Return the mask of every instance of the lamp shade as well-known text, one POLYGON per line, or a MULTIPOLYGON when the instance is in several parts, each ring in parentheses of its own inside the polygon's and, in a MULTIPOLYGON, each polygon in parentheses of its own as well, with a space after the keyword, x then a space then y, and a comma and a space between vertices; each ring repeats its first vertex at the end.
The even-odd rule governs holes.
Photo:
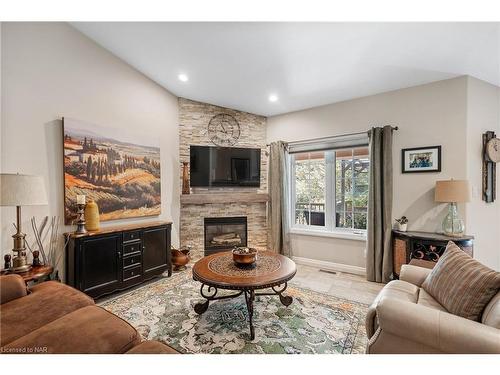
POLYGON ((40 205, 48 205, 45 187, 43 179, 39 176, 15 174, 0 174, 0 206, 17 206, 40 205))
POLYGON ((470 189, 469 184, 467 180, 455 180, 450 180, 436 181, 435 190, 435 201, 438 202, 448 203, 467 202, 470 200, 470 189))

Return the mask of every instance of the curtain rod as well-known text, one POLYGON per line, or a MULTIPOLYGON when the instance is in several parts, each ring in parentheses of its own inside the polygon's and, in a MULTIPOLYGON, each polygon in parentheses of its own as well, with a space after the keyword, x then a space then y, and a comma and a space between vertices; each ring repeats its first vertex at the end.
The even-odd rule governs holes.
MULTIPOLYGON (((341 137, 359 135, 366 134, 370 131, 363 131, 365 132, 360 132, 345 134, 334 136, 322 137, 304 140, 299 140, 295 141, 285 142, 287 145, 297 143, 309 142, 318 141, 329 139, 337 137, 341 137)), ((394 131, 395 131, 399 130, 399 126, 395 126, 390 128, 394 131)), ((266 146, 270 146, 269 142, 266 146)))

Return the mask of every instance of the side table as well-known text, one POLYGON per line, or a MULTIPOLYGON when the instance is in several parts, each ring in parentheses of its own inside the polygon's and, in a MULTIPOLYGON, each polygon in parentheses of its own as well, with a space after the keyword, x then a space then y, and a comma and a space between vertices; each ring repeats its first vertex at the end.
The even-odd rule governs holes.
MULTIPOLYGON (((21 273, 16 273, 21 276, 27 285, 30 281, 38 281, 45 278, 50 280, 50 276, 53 271, 53 266, 42 265, 40 266, 34 266, 29 270, 25 272, 21 273)), ((0 275, 13 274, 15 273, 6 270, 1 270, 0 275)))

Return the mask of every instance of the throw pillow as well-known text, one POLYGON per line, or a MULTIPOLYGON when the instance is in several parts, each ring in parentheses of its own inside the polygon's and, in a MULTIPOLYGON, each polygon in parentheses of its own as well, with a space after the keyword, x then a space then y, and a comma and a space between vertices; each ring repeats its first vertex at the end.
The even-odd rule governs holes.
POLYGON ((437 263, 422 285, 422 288, 432 296, 444 307, 451 313, 472 320, 479 321, 485 307, 497 292, 500 288, 500 273, 490 269, 472 258, 464 252, 454 243, 451 240, 447 245, 446 250, 437 263))

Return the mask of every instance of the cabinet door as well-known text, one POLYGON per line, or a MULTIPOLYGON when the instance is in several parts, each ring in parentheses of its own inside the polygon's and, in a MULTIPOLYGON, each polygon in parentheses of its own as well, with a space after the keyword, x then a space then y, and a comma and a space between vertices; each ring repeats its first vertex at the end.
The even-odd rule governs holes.
POLYGON ((165 227, 157 228, 147 229, 143 231, 143 271, 145 276, 148 276, 147 273, 151 273, 157 271, 156 274, 163 272, 168 267, 167 230, 165 227))
POLYGON ((121 280, 121 234, 85 239, 81 245, 81 267, 80 290, 92 296, 97 296, 112 290, 117 287, 121 280))

